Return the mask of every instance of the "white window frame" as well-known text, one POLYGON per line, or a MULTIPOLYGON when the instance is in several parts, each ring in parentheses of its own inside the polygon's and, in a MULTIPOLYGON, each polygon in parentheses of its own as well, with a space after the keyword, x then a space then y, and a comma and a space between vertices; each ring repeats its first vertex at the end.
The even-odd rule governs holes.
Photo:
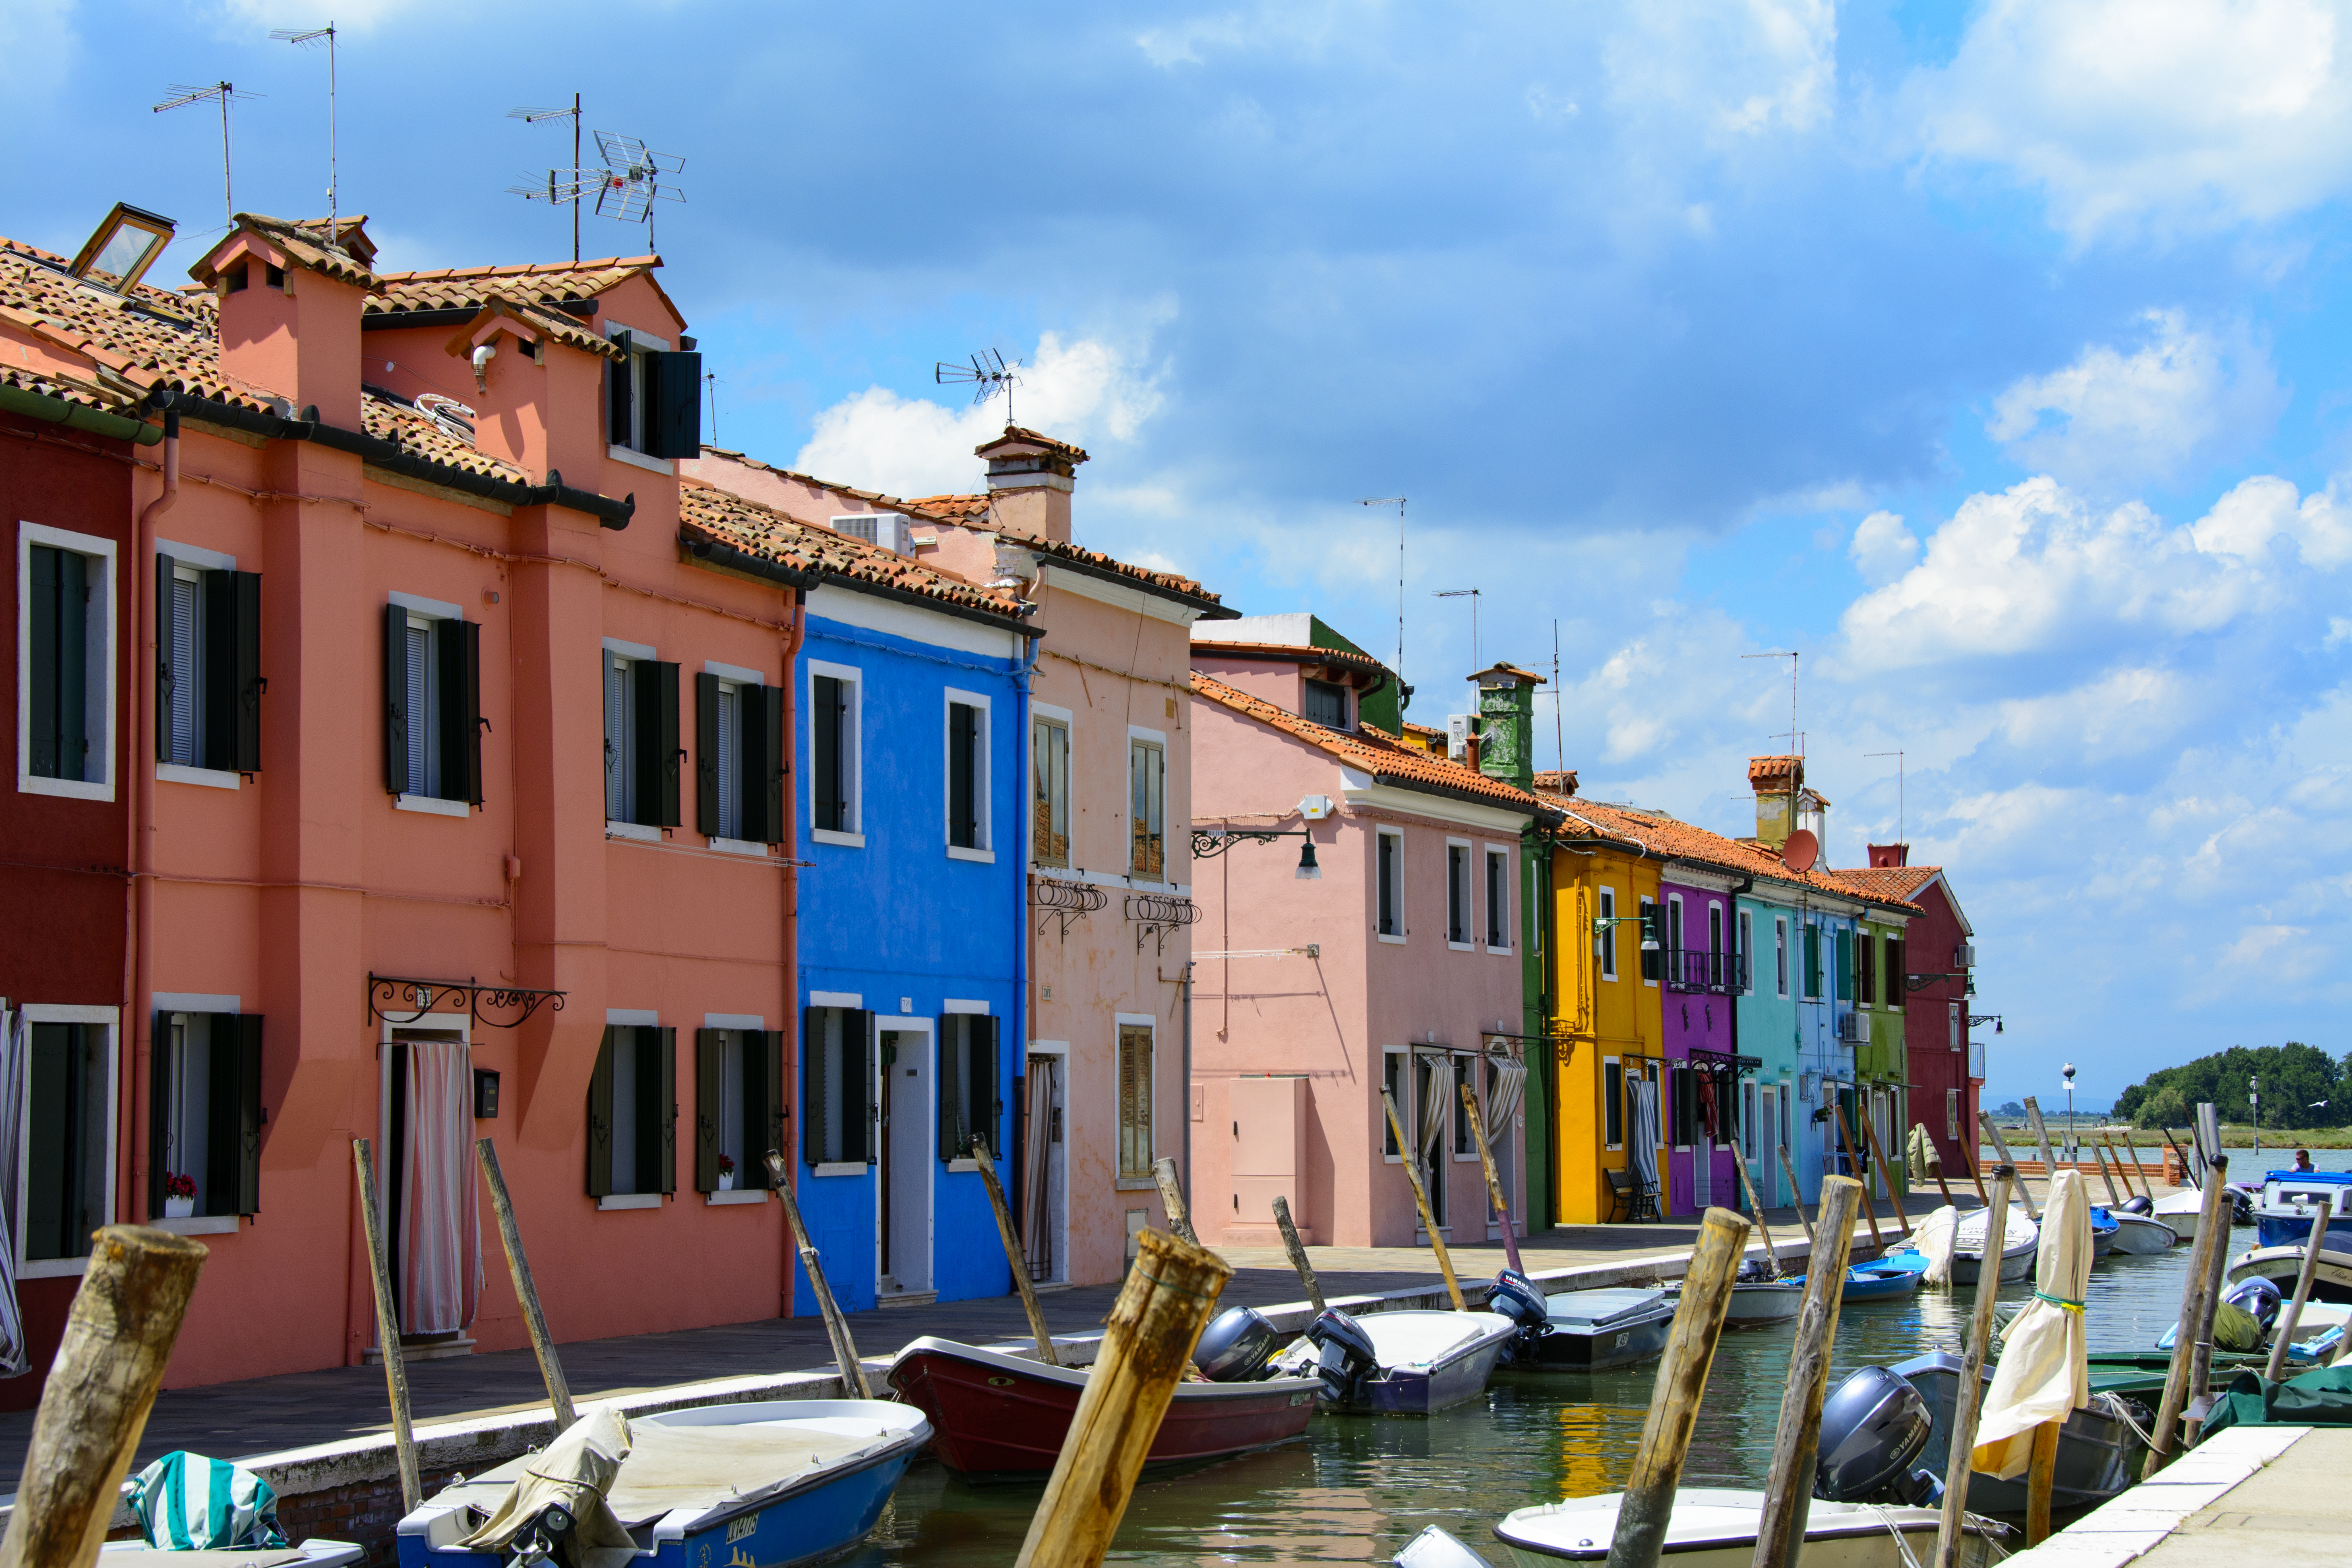
POLYGON ((1755 962, 1754 944, 1754 916, 1752 910, 1734 908, 1733 937, 1736 963, 1744 963, 1748 967, 1746 982, 1740 988, 1741 994, 1753 994, 1756 987, 1753 968, 1755 962))
POLYGON ((1617 926, 1613 923, 1617 913, 1616 889, 1604 885, 1596 889, 1596 907, 1601 920, 1609 922, 1601 926, 1593 937, 1595 952, 1600 962, 1600 975, 1602 980, 1613 982, 1621 978, 1617 963, 1617 926))
MULTIPOLYGON (((1664 913, 1656 898, 1651 895, 1637 894, 1636 924, 1637 934, 1641 931, 1640 917, 1648 913, 1654 931, 1663 922, 1664 913)), ((1664 959, 1665 943, 1662 942, 1657 958, 1655 977, 1643 977, 1643 983, 1646 988, 1657 989, 1661 987, 1666 970, 1664 959)), ((1642 956, 1637 937, 1636 971, 1638 974, 1642 956)))
POLYGON ((17 558, 17 742, 18 793, 109 802, 115 798, 118 697, 117 643, 119 619, 116 582, 117 542, 20 520, 17 558), (29 552, 35 545, 54 547, 103 561, 105 569, 97 573, 86 626, 85 732, 96 742, 101 758, 99 779, 68 780, 37 776, 30 772, 31 595, 29 552))
MULTIPOLYGON (((659 659, 656 647, 607 637, 601 640, 599 700, 603 700, 603 678, 614 659, 625 659, 633 666, 626 673, 626 683, 631 689, 629 706, 635 707, 635 686, 639 675, 636 665, 659 659)), ((611 817, 608 812, 605 826, 607 837, 658 842, 664 837, 662 828, 611 817)), ((627 776, 627 748, 624 748, 623 763, 624 777, 627 776)))
MULTIPOLYGON (((102 1213, 110 1224, 117 1214, 118 1140, 120 1131, 121 1010, 117 1007, 33 1003, 21 1003, 17 1009, 28 1026, 40 1023, 103 1025, 110 1033, 102 1048, 106 1064, 106 1101, 102 1213)), ((17 1279, 79 1278, 86 1272, 88 1257, 28 1261, 25 1256, 26 1205, 29 1194, 29 1140, 20 1129, 17 1151, 15 1258, 17 1279)), ((29 1116, 31 1052, 27 1049, 19 1064, 18 1101, 29 1116)))
POLYGON ((995 859, 992 816, 992 753, 994 732, 992 704, 990 696, 950 687, 943 690, 941 713, 942 757, 942 842, 948 858, 992 865, 995 859), (965 848, 950 843, 953 827, 949 816, 951 795, 952 755, 952 708, 958 704, 976 709, 980 716, 974 784, 977 847, 965 848))
POLYGON ((1158 1191, 1156 1172, 1134 1177, 1119 1172, 1118 1141, 1123 1131, 1119 1120, 1118 1034, 1129 1026, 1149 1029, 1151 1039, 1151 1065, 1149 1076, 1149 1112, 1152 1159, 1156 1163, 1162 1124, 1159 1108, 1160 1076, 1162 1065, 1159 1046, 1160 1019, 1154 1015, 1115 1013, 1112 1040, 1112 1068, 1109 1100, 1109 1124, 1113 1133, 1112 1165, 1115 1191, 1158 1191))
MULTIPOLYGON (((1482 933, 1480 939, 1488 953, 1507 955, 1516 951, 1512 937, 1515 923, 1513 901, 1516 881, 1511 847, 1503 845, 1486 844, 1481 850, 1486 884, 1489 889, 1499 886, 1502 899, 1502 944, 1496 945, 1487 939, 1494 934, 1491 931, 1482 933), (1502 875, 1496 879, 1496 861, 1500 859, 1502 875)), ((1486 912, 1483 902, 1479 910, 1482 915, 1486 912)))
MULTIPOLYGON (((864 694, 862 668, 809 658, 805 664, 803 713, 814 714, 814 681, 819 675, 841 680, 849 689, 842 743, 844 795, 849 828, 840 830, 809 827, 811 842, 862 849, 866 845, 862 796, 864 775, 862 758, 864 694)), ((813 825, 815 821, 814 746, 814 723, 803 820, 813 825)))
POLYGON ((1475 952, 1478 946, 1476 927, 1483 914, 1476 901, 1477 885, 1475 858, 1478 848, 1471 839, 1448 837, 1445 842, 1446 851, 1444 889, 1446 903, 1444 926, 1449 951, 1475 952), (1454 850, 1462 849, 1462 896, 1465 934, 1470 937, 1469 941, 1455 941, 1453 929, 1454 850))
MULTIPOLYGON (((1413 1048, 1409 1044, 1381 1047, 1381 1072, 1375 1083, 1375 1104, 1378 1104, 1378 1092, 1388 1086, 1388 1062, 1392 1056, 1404 1058, 1404 1068, 1398 1079, 1403 1100, 1397 1106, 1398 1118, 1408 1128, 1418 1128, 1412 1101, 1414 1094, 1413 1048)), ((1376 1141, 1383 1163, 1402 1165, 1408 1143, 1400 1137, 1398 1152, 1387 1152, 1387 1143, 1396 1131, 1388 1125, 1386 1110, 1381 1108, 1376 1141)))
POLYGON ((1028 865, 1048 865, 1062 870, 1076 867, 1076 723, 1070 710, 1033 700, 1030 705, 1030 733, 1024 737, 1024 775, 1022 783, 1024 812, 1024 858, 1028 865), (1065 738, 1067 770, 1064 782, 1066 835, 1065 852, 1059 862, 1041 861, 1036 858, 1034 814, 1035 807, 1035 731, 1040 725, 1059 726, 1065 738))
POLYGON ((1406 836, 1401 827, 1381 826, 1377 829, 1374 844, 1372 920, 1373 931, 1379 942, 1403 946, 1408 941, 1410 926, 1406 917, 1404 854, 1406 836), (1390 895, 1391 912, 1401 930, 1392 934, 1379 931, 1379 854, 1381 842, 1392 839, 1394 846, 1391 859, 1394 874, 1390 895))
MULTIPOLYGON (((182 571, 193 574, 201 584, 201 574, 210 571, 235 572, 236 556, 159 539, 154 541, 152 553, 167 556, 174 562, 174 581, 182 571)), ((240 790, 244 777, 237 772, 157 761, 154 776, 160 782, 172 782, 234 791, 240 790)))
MULTIPOLYGON (((1690 1076, 1692 1069, 1690 1063, 1685 1060, 1669 1060, 1664 1063, 1663 1100, 1665 1103, 1665 1114, 1662 1119, 1677 1124, 1666 1131, 1668 1138, 1689 1139, 1691 1131, 1688 1121, 1696 1120, 1696 1085, 1690 1076), (1693 1116, 1686 1119, 1680 1114, 1680 1086, 1686 1083, 1691 1089, 1693 1116)), ((1670 1143, 1668 1147, 1675 1152, 1688 1152, 1694 1145, 1686 1141, 1670 1143)))
MULTIPOLYGON (((395 591, 386 594, 386 603, 406 610, 410 627, 415 629, 420 622, 461 621, 465 618, 459 605, 395 591)), ((474 810, 470 802, 403 793, 394 795, 394 804, 396 810, 470 819, 474 810)), ((439 703, 429 703, 425 721, 444 750, 451 743, 450 737, 440 733, 439 703)), ((601 683, 598 700, 601 707, 601 683)))
POLYGON ((1174 888, 1177 880, 1173 874, 1172 851, 1176 837, 1170 826, 1176 816, 1171 791, 1176 776, 1169 765, 1170 744, 1166 732, 1129 724, 1127 732, 1127 764, 1124 773, 1120 816, 1127 839, 1120 855, 1126 875, 1138 885, 1174 888), (1134 791, 1135 746, 1140 743, 1158 747, 1160 759, 1160 869, 1155 876, 1139 872, 1135 866, 1134 826, 1131 816, 1134 791))
POLYGON ((1965 1046, 1963 1024, 1962 1004, 1956 1000, 1948 1004, 1948 1012, 1949 1050, 1956 1054, 1961 1052, 1965 1046))
POLYGON ((1625 1146, 1623 1136, 1630 1123, 1622 1092, 1627 1080, 1623 1059, 1615 1054, 1601 1057, 1601 1071, 1599 1088, 1602 1100, 1600 1121, 1596 1132, 1601 1138, 1604 1150, 1611 1152, 1622 1151, 1625 1146), (1618 1090, 1615 1101, 1620 1136, 1617 1142, 1608 1142, 1609 1113, 1611 1107, 1608 1098, 1608 1068, 1612 1066, 1618 1067, 1618 1090))
POLYGON ((1790 921, 1786 915, 1776 915, 1773 921, 1776 940, 1776 975, 1778 999, 1790 999, 1791 993, 1791 962, 1790 921))

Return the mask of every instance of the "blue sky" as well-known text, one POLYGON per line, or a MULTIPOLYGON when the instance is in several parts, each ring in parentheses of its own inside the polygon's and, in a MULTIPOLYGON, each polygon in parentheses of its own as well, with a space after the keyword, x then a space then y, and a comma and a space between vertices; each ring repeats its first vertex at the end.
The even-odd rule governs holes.
MULTIPOLYGON (((1311 607, 1383 655, 1396 645, 1396 518, 1358 500, 1407 495, 1406 665, 1419 718, 1441 722, 1473 661, 1467 610, 1436 589, 1480 588, 1479 654, 1549 668, 1558 621, 1561 741, 1586 789, 1738 832, 1749 821, 1742 760, 1788 727, 1786 666, 1741 653, 1801 649, 1800 719, 1840 865, 1896 830, 1895 751, 1914 858, 1945 864, 1977 927, 1997 1097, 2055 1090, 2064 1058, 2100 1099, 2158 1065, 2238 1043, 2346 1047, 2352 542, 2344 196, 2352 176, 2352 14, 2308 1, 1832 5, 1800 0, 1612 5, 463 5, 440 0, 75 5, 0 4, 0 86, 17 108, 4 231, 68 252, 117 197, 180 217, 179 268, 221 215, 217 126, 194 110, 150 113, 174 83, 234 79, 238 205, 295 216, 324 209, 326 61, 266 34, 340 22, 341 205, 368 213, 387 268, 561 257, 569 226, 503 190, 569 149, 503 111, 584 93, 590 121, 683 156, 687 203, 659 212, 665 274, 716 372, 720 440, 851 483, 913 493, 971 486, 988 418, 931 384, 931 363, 992 346, 1027 363, 1018 414, 1092 450, 1077 497, 1083 542, 1191 572, 1250 612, 1311 607)), ((589 218, 590 255, 644 249, 642 229, 589 218)))

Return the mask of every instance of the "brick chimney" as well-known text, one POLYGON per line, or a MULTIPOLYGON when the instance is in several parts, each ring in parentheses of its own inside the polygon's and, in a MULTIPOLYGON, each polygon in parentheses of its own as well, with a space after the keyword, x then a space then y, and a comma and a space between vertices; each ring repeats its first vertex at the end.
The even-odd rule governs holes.
POLYGON ((987 481, 996 526, 1000 532, 1066 544, 1072 540, 1071 500, 1076 466, 1089 459, 1082 448, 1010 425, 1000 437, 974 448, 988 463, 987 481))
POLYGON ((369 268, 374 252, 359 217, 343 220, 331 245, 323 222, 307 225, 239 213, 236 228, 189 270, 194 279, 214 290, 218 300, 222 370, 231 382, 286 397, 296 415, 314 405, 323 423, 353 432, 362 428, 361 320, 364 298, 376 285, 369 268))
POLYGON ((1869 867, 1874 869, 1908 867, 1908 843, 1885 844, 1873 844, 1866 846, 1869 867))
POLYGON ((1792 755, 1751 756, 1748 764, 1748 779, 1756 796, 1757 840, 1777 853, 1796 826, 1797 795, 1803 786, 1804 772, 1802 756, 1792 755))

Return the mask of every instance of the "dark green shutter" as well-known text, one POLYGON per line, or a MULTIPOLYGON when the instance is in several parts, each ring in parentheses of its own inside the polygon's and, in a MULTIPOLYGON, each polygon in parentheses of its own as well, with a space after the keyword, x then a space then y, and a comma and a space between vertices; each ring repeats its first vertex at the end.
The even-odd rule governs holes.
POLYGON ((978 709, 967 704, 952 702, 949 704, 949 843, 955 847, 978 848, 977 825, 978 709))
POLYGON ((813 678, 811 712, 814 783, 814 827, 835 832, 845 828, 845 795, 842 762, 845 704, 843 693, 845 683, 837 678, 819 675, 813 678))
POLYGON ((783 1051, 784 1031, 765 1031, 761 1034, 758 1093, 747 1083, 745 1097, 747 1112, 757 1119, 753 1127, 747 1129, 746 1148, 751 1152, 749 1185, 761 1189, 770 1188, 773 1184, 764 1156, 769 1152, 782 1152, 784 1145, 784 1124, 787 1115, 783 1051))
POLYGON ((998 1020, 994 1016, 967 1015, 971 1044, 971 1105, 975 1127, 971 1131, 984 1137, 992 1154, 1002 1155, 1004 1150, 1002 1130, 1004 1108, 1000 1094, 998 1051, 998 1020))
POLYGON ((803 1017, 802 1091, 801 1109, 803 1161, 812 1167, 824 1163, 824 1140, 825 1074, 832 1044, 828 1037, 828 1026, 836 1009, 814 1006, 805 1009, 803 1017))
POLYGON ((618 1030, 608 1025, 604 1031, 588 1090, 586 1193, 590 1197, 603 1197, 613 1193, 613 1135, 614 1083, 614 1058, 618 1030))
POLYGON ((624 330, 613 334, 613 342, 625 351, 623 357, 606 363, 608 444, 620 447, 632 447, 632 402, 633 358, 628 353, 631 335, 624 330))
POLYGON ((695 1032, 697 1101, 695 1123, 695 1190, 708 1194, 719 1190, 719 1159, 722 1136, 719 1117, 724 1097, 722 1031, 703 1027, 695 1032))
POLYGON ((939 1061, 938 1157, 944 1161, 961 1157, 967 1131, 963 1124, 962 1079, 966 1064, 966 1015, 946 1015, 940 1019, 939 1061))
POLYGON ((657 1190, 667 1194, 677 1191, 677 1121, 676 1028, 664 1026, 651 1032, 657 1039, 658 1061, 655 1118, 658 1130, 658 1145, 655 1154, 659 1163, 661 1183, 657 1190))
POLYGON ((700 456, 700 415, 702 397, 701 355, 697 352, 661 352, 644 356, 648 385, 646 391, 646 454, 656 458, 692 458, 700 456))
POLYGON ((207 574, 208 647, 213 679, 207 697, 208 744, 215 767, 242 773, 257 773, 261 766, 259 706, 266 683, 261 666, 260 576, 257 573, 226 572, 207 574))
POLYGON ((750 836, 754 841, 774 845, 783 839, 786 736, 783 731, 783 692, 781 687, 758 688, 761 723, 761 744, 757 750, 760 770, 757 792, 746 791, 747 801, 756 799, 763 804, 763 816, 761 832, 750 836))
MULTIPOLYGON (((153 673, 155 684, 154 743, 157 761, 171 762, 171 724, 173 700, 179 672, 173 668, 173 652, 174 559, 160 552, 154 557, 155 661, 153 673)), ((205 765, 206 759, 195 758, 196 765, 205 765)))
POLYGON ((206 1216, 235 1214, 241 1163, 240 1119, 237 1114, 238 1074, 236 1015, 219 1014, 205 1017, 210 1048, 207 1106, 207 1169, 199 1173, 197 1213, 206 1216))
MULTIPOLYGON (((383 731, 385 788, 394 795, 407 794, 408 734, 412 717, 407 710, 408 613, 403 605, 394 604, 385 605, 383 623, 383 686, 385 708, 383 731)), ((417 715, 415 721, 422 721, 424 716, 417 715)))
POLYGON ((869 1054, 872 1045, 874 1014, 869 1010, 852 1010, 844 1014, 842 1060, 842 1160, 846 1163, 877 1163, 877 1152, 870 1098, 872 1078, 869 1054))
POLYGON ((150 1067, 148 1214, 151 1219, 161 1217, 164 1211, 167 1143, 171 1100, 168 1067, 170 1057, 168 1043, 172 1013, 159 1011, 152 1015, 150 1067))
POLYGON ((438 621, 435 626, 435 654, 440 660, 442 722, 442 777, 438 784, 439 797, 471 804, 482 803, 481 720, 479 687, 479 624, 460 619, 438 621))
POLYGON ((1834 951, 1836 1001, 1853 1001, 1853 936, 1850 931, 1842 930, 1837 932, 1834 951))
POLYGON ((656 661, 638 661, 635 671, 638 707, 637 722, 636 797, 640 822, 667 828, 680 826, 680 815, 678 665, 656 661))
MULTIPOLYGON (((262 1098, 263 1015, 221 1016, 234 1032, 233 1052, 236 1064, 231 1100, 233 1114, 221 1121, 234 1136, 236 1215, 258 1214, 260 1157, 264 1122, 262 1098)), ((213 1047, 217 1061, 223 1044, 216 1037, 213 1047)))
POLYGON ((708 837, 725 837, 720 820, 719 768, 720 695, 719 678, 705 671, 696 676, 697 716, 698 830, 708 837))

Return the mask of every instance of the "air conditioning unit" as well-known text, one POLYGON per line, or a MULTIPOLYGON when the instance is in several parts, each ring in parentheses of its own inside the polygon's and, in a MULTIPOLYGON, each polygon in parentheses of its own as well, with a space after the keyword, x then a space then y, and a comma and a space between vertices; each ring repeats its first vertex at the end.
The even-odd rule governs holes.
POLYGON ((903 514, 869 513, 834 517, 830 522, 836 532, 900 553, 907 553, 908 546, 909 521, 903 514))
POLYGON ((1448 756, 1454 761, 1467 761, 1467 741, 1475 731, 1475 714, 1452 714, 1447 718, 1448 756))
POLYGON ((1868 1037, 1864 1020, 1859 1013, 1850 1012, 1837 1016, 1837 1037, 1842 1043, 1855 1044, 1864 1043, 1868 1037))
POLYGON ((1976 955, 1973 943, 1961 943, 1956 946, 1953 961, 1954 969, 1971 969, 1976 963, 1976 955))

